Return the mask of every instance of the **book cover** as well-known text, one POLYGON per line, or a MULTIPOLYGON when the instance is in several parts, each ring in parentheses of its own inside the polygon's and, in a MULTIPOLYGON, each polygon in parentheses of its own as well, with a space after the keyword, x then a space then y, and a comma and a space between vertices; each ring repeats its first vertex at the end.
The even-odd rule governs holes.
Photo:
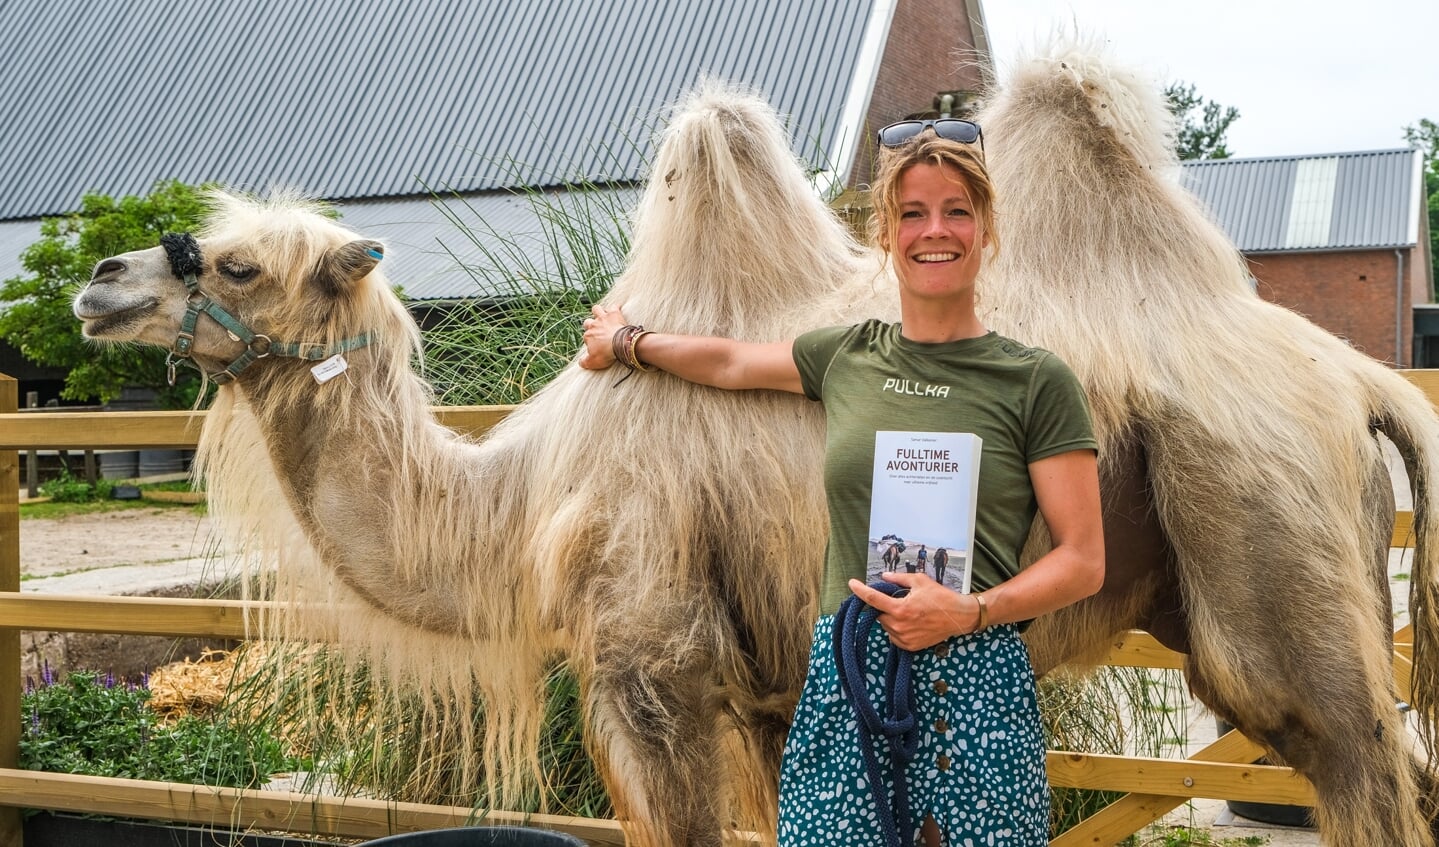
POLYGON ((882 572, 926 573, 953 590, 969 594, 977 493, 982 440, 972 433, 880 431, 876 432, 871 498, 867 582, 877 580, 882 572))

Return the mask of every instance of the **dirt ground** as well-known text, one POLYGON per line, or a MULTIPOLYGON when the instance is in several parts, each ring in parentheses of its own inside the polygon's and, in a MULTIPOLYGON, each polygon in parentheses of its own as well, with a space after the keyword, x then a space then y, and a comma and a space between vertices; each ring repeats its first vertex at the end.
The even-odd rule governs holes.
MULTIPOLYGON (((22 517, 20 531, 22 591, 70 595, 206 596, 218 568, 212 560, 217 548, 210 520, 188 508, 156 507, 45 519, 22 517)), ((22 633, 21 677, 38 678, 44 665, 57 672, 83 669, 107 671, 123 678, 136 678, 165 663, 199 655, 203 650, 229 647, 230 642, 217 639, 178 639, 125 635, 28 631, 22 633)))
POLYGON ((210 519, 187 508, 156 507, 47 519, 21 519, 20 546, 22 578, 48 577, 88 570, 126 565, 140 565, 203 557, 214 552, 215 544, 210 519))

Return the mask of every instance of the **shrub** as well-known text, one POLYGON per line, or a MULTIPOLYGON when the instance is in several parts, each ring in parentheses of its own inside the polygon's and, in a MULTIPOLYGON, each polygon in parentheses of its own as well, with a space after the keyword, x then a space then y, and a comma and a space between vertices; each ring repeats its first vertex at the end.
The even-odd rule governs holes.
POLYGON ((22 713, 25 723, 20 744, 20 767, 32 770, 243 788, 259 787, 273 773, 286 770, 297 764, 285 756, 280 743, 261 727, 218 721, 188 715, 171 724, 164 723, 147 705, 151 695, 147 687, 123 682, 92 672, 73 672, 62 681, 56 680, 47 667, 40 685, 28 685, 22 697, 22 713))
POLYGON ((114 484, 108 479, 99 479, 93 484, 74 478, 69 471, 62 469, 59 476, 40 485, 38 492, 56 502, 82 503, 108 499, 114 484))

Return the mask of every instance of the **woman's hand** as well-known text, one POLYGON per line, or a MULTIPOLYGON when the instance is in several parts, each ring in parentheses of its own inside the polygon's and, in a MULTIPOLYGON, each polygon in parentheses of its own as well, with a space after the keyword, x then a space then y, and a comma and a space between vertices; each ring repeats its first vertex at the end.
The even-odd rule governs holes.
POLYGON ((628 324, 620 308, 608 309, 596 304, 591 309, 593 317, 583 320, 584 333, 583 337, 584 347, 579 359, 580 366, 587 369, 598 370, 606 369, 615 363, 613 340, 616 332, 628 324))
POLYGON ((876 619, 896 646, 911 651, 926 649, 955 635, 972 632, 978 622, 978 603, 970 595, 962 595, 942 585, 926 574, 894 573, 882 573, 883 580, 910 589, 904 597, 892 597, 874 589, 857 579, 850 579, 849 586, 857 597, 880 612, 876 619))

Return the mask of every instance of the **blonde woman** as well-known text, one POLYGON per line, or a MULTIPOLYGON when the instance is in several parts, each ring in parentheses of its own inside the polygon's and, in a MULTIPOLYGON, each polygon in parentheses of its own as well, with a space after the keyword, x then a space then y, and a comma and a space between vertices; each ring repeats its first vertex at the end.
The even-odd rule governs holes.
POLYGON ((880 162, 872 188, 874 240, 895 268, 902 321, 816 330, 790 342, 748 343, 721 338, 669 335, 629 326, 619 310, 596 307, 585 325, 584 368, 604 369, 618 361, 633 370, 657 368, 693 382, 725 389, 767 389, 802 393, 826 406, 826 492, 831 521, 809 672, 786 745, 780 783, 779 843, 787 847, 890 843, 1043 845, 1048 843, 1049 796, 1033 671, 1018 632, 1029 620, 1095 593, 1103 581, 1103 546, 1095 441, 1082 391, 1070 370, 1053 355, 989 332, 975 313, 975 281, 986 252, 999 250, 992 186, 985 170, 979 127, 968 121, 945 119, 894 123, 879 132, 880 162), (895 597, 865 585, 875 431, 895 429, 895 419, 912 431, 976 433, 983 441, 970 594, 954 592, 923 573, 886 573, 883 578, 905 590, 895 597), (901 820, 874 797, 856 716, 841 688, 832 632, 834 613, 851 593, 879 612, 866 660, 869 677, 884 679, 884 648, 892 644, 910 655, 918 748, 896 774, 882 773, 883 795, 904 797, 901 820), (1018 555, 1038 510, 1054 539, 1052 549, 1021 572, 1018 555), (895 385, 926 386, 926 391, 895 391, 895 385))

